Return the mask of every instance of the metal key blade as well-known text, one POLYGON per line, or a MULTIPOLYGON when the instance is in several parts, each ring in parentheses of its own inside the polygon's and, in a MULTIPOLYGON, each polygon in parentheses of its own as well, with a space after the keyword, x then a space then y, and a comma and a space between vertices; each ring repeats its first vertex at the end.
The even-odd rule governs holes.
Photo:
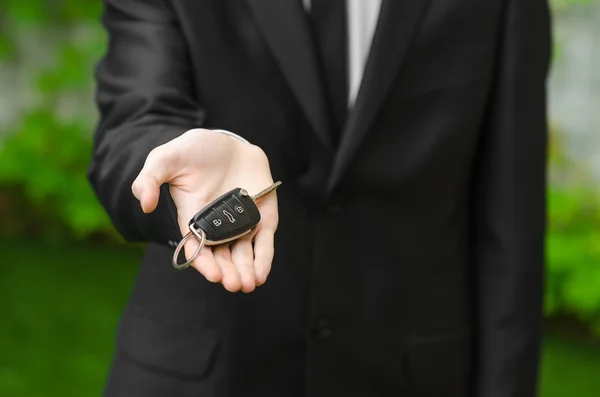
POLYGON ((282 183, 281 181, 278 181, 273 184, 272 185, 253 196, 250 196, 255 202, 278 188, 282 183))

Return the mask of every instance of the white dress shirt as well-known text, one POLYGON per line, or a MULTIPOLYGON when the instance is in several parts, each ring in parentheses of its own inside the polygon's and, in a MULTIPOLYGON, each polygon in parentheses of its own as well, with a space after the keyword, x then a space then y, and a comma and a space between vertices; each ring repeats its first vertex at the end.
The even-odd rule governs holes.
MULTIPOLYGON (((361 83, 365 65, 370 51, 372 41, 381 7, 381 0, 329 0, 332 1, 346 1, 347 9, 347 26, 348 30, 347 34, 348 50, 348 95, 348 104, 351 108, 355 101, 361 83)), ((304 7, 307 12, 310 12, 311 0, 303 0, 304 7)))

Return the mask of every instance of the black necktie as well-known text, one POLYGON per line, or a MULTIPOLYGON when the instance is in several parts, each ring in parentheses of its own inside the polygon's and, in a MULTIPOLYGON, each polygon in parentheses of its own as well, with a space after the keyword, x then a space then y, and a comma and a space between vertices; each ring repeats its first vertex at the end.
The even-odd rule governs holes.
POLYGON ((348 93, 347 82, 347 63, 346 0, 311 0, 310 15, 322 68, 329 99, 336 124, 334 128, 336 141, 340 136, 345 123, 347 108, 347 97, 348 93))

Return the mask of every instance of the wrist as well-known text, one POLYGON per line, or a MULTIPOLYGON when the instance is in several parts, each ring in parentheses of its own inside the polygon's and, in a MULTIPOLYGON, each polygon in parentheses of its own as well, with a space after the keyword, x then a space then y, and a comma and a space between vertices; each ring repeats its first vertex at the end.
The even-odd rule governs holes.
POLYGON ((225 135, 242 142, 248 144, 249 144, 249 141, 248 141, 244 138, 230 131, 222 129, 212 129, 209 131, 217 132, 217 133, 225 135))

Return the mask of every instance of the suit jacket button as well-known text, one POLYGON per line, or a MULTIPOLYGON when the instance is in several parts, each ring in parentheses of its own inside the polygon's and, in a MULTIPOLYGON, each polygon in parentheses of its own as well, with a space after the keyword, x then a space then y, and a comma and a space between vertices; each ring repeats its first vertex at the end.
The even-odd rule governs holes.
POLYGON ((332 336, 333 332, 332 331, 331 324, 328 320, 322 319, 318 321, 317 321, 315 329, 315 337, 318 339, 328 339, 332 336))
POLYGON ((336 214, 341 213, 343 209, 342 206, 342 196, 339 194, 333 194, 330 198, 326 206, 326 212, 330 214, 336 214))

